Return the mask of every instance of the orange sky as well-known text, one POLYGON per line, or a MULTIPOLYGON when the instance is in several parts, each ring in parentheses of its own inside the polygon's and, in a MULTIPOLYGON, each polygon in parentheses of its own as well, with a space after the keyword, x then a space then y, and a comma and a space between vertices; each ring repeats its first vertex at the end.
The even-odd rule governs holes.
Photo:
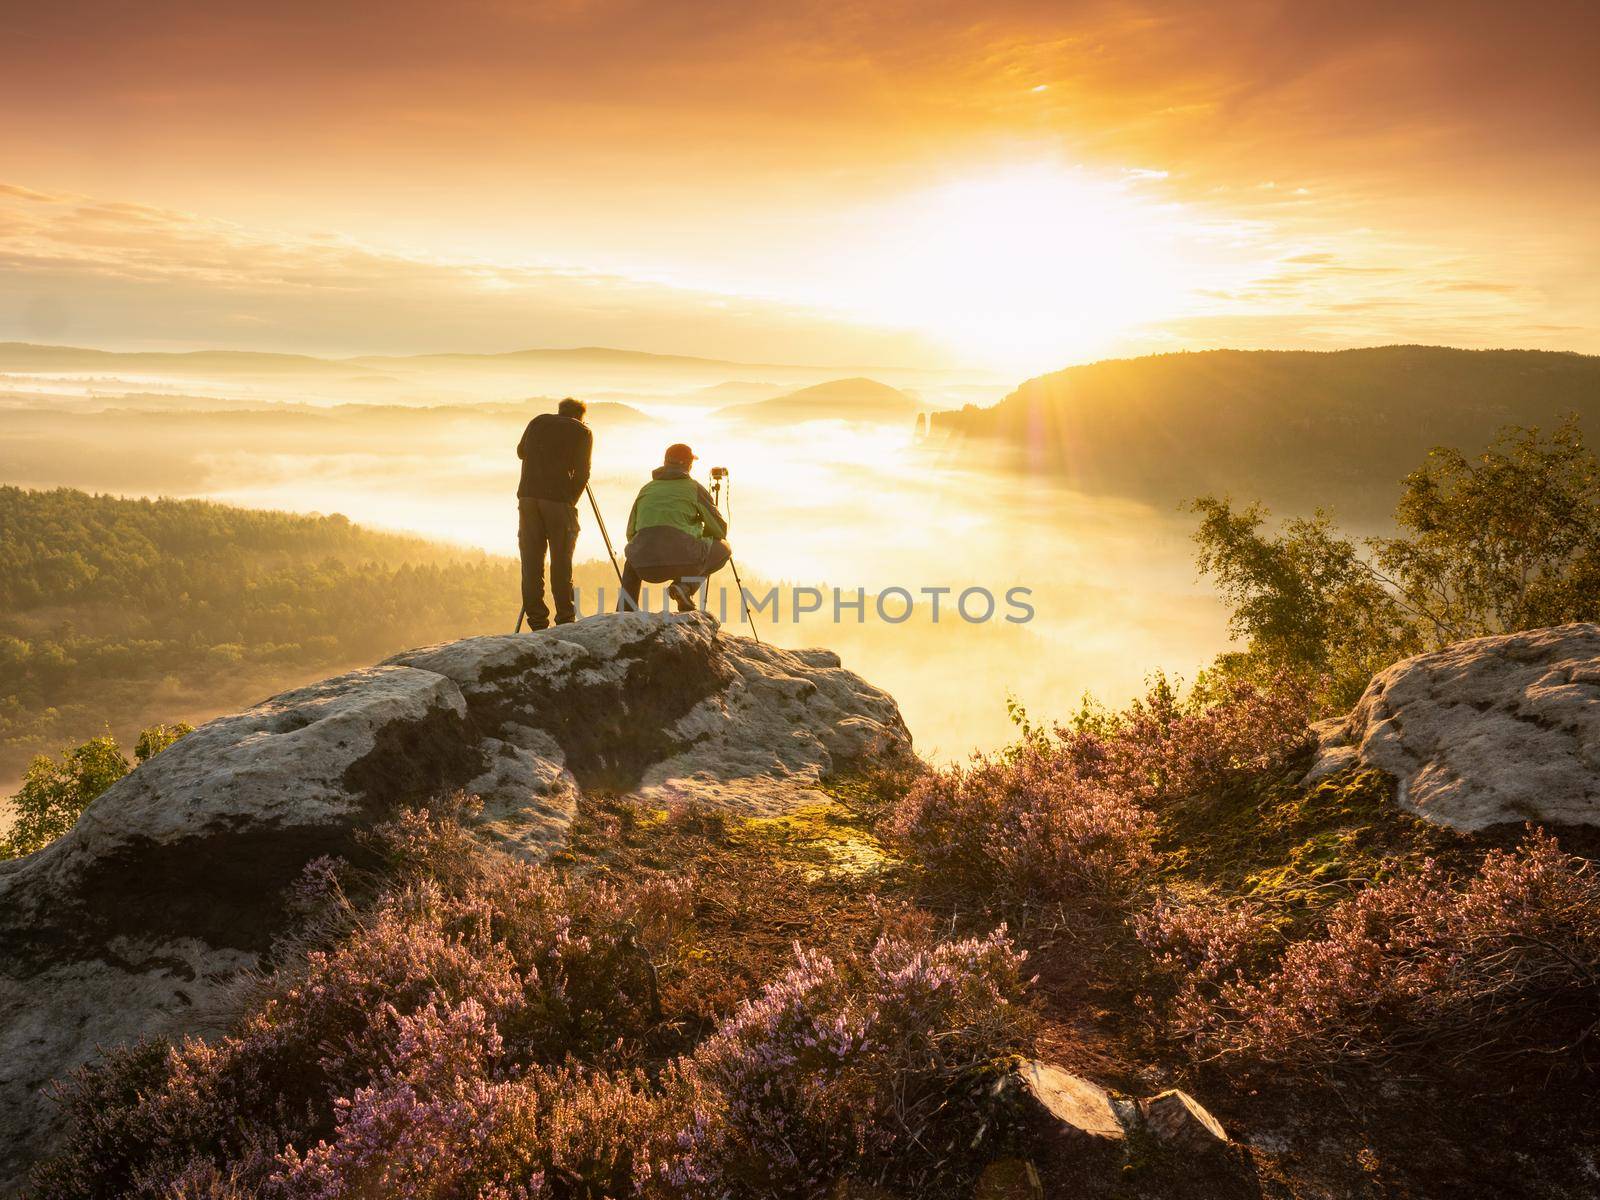
POLYGON ((600 343, 760 360, 978 363, 1025 372, 1101 355, 1188 346, 1337 346, 1399 340, 1600 350, 1600 84, 1600 14, 1592 3, 1202 3, 588 3, 59 3, 9 6, 0 26, 0 338, 122 346, 233 345, 348 353, 600 343))

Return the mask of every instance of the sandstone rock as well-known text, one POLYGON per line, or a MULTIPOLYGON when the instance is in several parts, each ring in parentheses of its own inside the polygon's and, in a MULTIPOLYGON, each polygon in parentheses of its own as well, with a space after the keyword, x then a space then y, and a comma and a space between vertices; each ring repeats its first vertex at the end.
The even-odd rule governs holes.
POLYGON ((1159 1141, 1173 1149, 1189 1154, 1202 1155, 1216 1152, 1228 1145, 1228 1137, 1222 1126, 1199 1102, 1181 1090, 1171 1089, 1138 1101, 1138 1112, 1147 1131, 1159 1141))
POLYGON ((360 854, 356 834, 400 805, 460 787, 485 801, 480 834, 513 852, 538 856, 564 839, 580 788, 633 793, 659 803, 684 798, 747 813, 776 813, 813 799, 820 777, 911 749, 894 700, 840 667, 837 657, 822 651, 787 652, 720 632, 714 618, 639 613, 598 616, 530 635, 475 638, 400 655, 386 663, 275 697, 250 710, 211 722, 133 772, 92 804, 65 838, 26 858, 0 864, 0 1191, 9 1190, 54 1132, 39 1090, 104 1047, 140 1036, 215 1032, 231 1021, 238 980, 259 967, 283 925, 282 892, 312 857, 360 854))
POLYGON ((1303 779, 1302 783, 1311 783, 1338 773, 1359 764, 1359 748, 1351 741, 1347 726, 1349 717, 1339 717, 1316 722, 1311 725, 1310 732, 1316 740, 1317 752, 1315 760, 1303 779))
POLYGON ((1014 1070, 1007 1086, 1020 1103, 1024 1118, 1038 1133, 1054 1140, 1064 1140, 1085 1145, 1110 1145, 1120 1143, 1125 1137, 1125 1131, 1108 1092, 1100 1086, 1051 1064, 1026 1060, 1014 1070))
POLYGON ((1321 750, 1312 778, 1358 763, 1380 768, 1398 779, 1400 805, 1433 822, 1465 831, 1521 821, 1600 825, 1600 624, 1574 624, 1547 629, 1471 640, 1400 662, 1376 676, 1349 717, 1319 729, 1321 750))

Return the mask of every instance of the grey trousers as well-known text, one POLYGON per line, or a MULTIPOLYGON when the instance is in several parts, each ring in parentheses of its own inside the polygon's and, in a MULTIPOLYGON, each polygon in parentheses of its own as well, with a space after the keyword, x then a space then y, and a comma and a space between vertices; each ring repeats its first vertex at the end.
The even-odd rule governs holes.
POLYGON ((547 550, 550 563, 550 584, 554 602, 556 622, 561 623, 574 621, 575 611, 572 576, 572 564, 579 524, 577 507, 556 501, 519 498, 519 540, 523 607, 531 629, 546 628, 550 623, 550 612, 544 598, 544 567, 547 550))
POLYGON ((679 611, 689 611, 695 607, 692 591, 684 580, 707 578, 728 563, 731 557, 731 546, 727 540, 719 539, 706 545, 698 539, 671 528, 647 529, 641 530, 627 546, 619 610, 637 609, 639 590, 643 582, 670 583, 670 590, 679 611))

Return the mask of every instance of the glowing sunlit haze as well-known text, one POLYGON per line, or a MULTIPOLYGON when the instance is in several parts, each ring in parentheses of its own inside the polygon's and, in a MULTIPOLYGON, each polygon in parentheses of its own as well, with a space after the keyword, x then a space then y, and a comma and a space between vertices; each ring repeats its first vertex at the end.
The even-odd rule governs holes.
MULTIPOLYGON (((120 365, 10 375, 0 407, 31 413, 0 453, 0 483, 207 496, 241 504, 326 512, 514 554, 515 435, 525 417, 564 393, 634 408, 639 420, 597 416, 596 489, 615 527, 665 441, 683 439, 734 471, 735 548, 750 574, 800 584, 1035 587, 1040 619, 1025 629, 804 632, 898 695, 924 745, 951 754, 1004 738, 1007 689, 1042 711, 1061 711, 1089 686, 1116 699, 1157 666, 1190 673, 1225 644, 1224 615, 1193 572, 1184 517, 1168 508, 1068 492, 1060 483, 1000 470, 981 453, 916 443, 911 420, 751 420, 724 409, 851 375, 903 389, 913 410, 995 403, 1028 376, 1097 358, 1216 347, 1334 349, 1396 342, 1600 351, 1599 23, 1590 4, 1453 3, 1304 5, 1285 0, 828 4, 569 0, 550 4, 64 3, 9 8, 0 46, 0 340, 130 351, 261 350, 352 360, 279 380, 120 365), (85 416, 113 401, 213 413, 231 405, 524 405, 429 433, 316 438, 200 423, 159 434, 85 416), (377 356, 504 353, 537 347, 611 347, 715 362, 405 361, 377 356)), ((580 558, 604 553, 586 514, 580 558)))
POLYGON ((1557 0, 1534 21, 1505 4, 1082 3, 757 4, 133 5, 80 1, 15 8, 0 43, 5 330, 24 340, 141 346, 240 345, 353 353, 596 343, 757 361, 991 365, 1016 374, 1114 353, 1208 345, 1334 346, 1393 340, 1596 349, 1596 224, 1597 24, 1591 5, 1557 0))

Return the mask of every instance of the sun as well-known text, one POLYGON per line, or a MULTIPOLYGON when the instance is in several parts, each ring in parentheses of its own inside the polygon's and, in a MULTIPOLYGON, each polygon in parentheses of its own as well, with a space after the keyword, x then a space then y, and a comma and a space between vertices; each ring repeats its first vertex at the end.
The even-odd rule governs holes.
POLYGON ((996 366, 1037 369, 1104 352, 1129 331, 1180 313, 1218 265, 1204 261, 1217 240, 1215 228, 1180 204, 1148 193, 1159 172, 1127 172, 1111 177, 1046 162, 1007 166, 965 174, 876 206, 861 216, 839 287, 847 305, 863 319, 920 330, 972 359, 996 366))

